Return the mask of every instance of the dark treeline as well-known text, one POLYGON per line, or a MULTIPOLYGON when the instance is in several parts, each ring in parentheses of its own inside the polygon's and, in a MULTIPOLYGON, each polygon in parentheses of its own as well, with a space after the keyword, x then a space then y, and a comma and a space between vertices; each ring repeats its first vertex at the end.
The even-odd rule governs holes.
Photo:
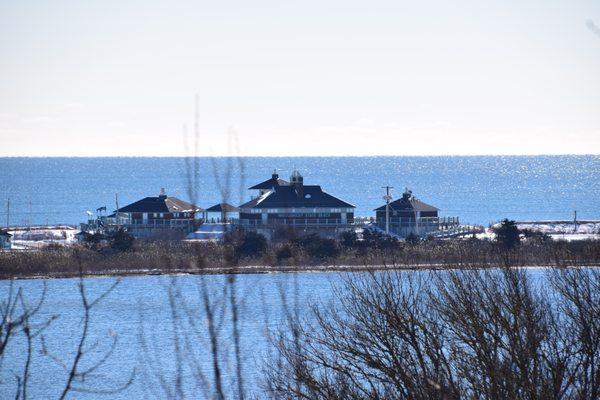
POLYGON ((508 266, 590 266, 600 264, 600 240, 555 241, 544 235, 527 233, 524 238, 517 243, 475 239, 439 239, 410 237, 403 241, 366 231, 360 241, 355 234, 348 232, 336 239, 322 238, 316 235, 297 235, 292 232, 284 232, 272 241, 268 241, 261 235, 251 232, 236 232, 229 234, 223 242, 210 242, 198 243, 167 241, 131 241, 126 237, 115 243, 92 242, 71 247, 49 246, 38 251, 0 253, 0 278, 36 276, 78 276, 80 267, 85 275, 104 274, 167 273, 172 272, 215 273, 233 269, 239 272, 249 272, 274 269, 299 270, 313 266, 344 266, 353 267, 376 266, 382 268, 448 267, 473 268, 508 266), (258 266, 245 270, 243 266, 258 266))

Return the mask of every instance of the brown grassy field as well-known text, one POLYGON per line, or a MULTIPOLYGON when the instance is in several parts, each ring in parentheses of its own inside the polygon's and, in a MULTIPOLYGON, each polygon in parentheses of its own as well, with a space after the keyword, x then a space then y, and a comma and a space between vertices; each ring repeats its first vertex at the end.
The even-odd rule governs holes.
POLYGON ((187 273, 193 274, 234 272, 239 273, 251 273, 277 271, 328 270, 357 270, 371 267, 380 268, 479 268, 505 266, 583 266, 600 265, 600 241, 594 240, 568 242, 547 240, 529 240, 510 250, 501 249, 495 242, 472 239, 454 239, 450 240, 426 240, 412 244, 404 242, 384 241, 359 242, 347 245, 340 241, 320 242, 316 245, 291 241, 269 243, 263 248, 240 251, 239 244, 233 243, 137 242, 130 251, 120 251, 106 247, 93 249, 85 246, 62 247, 52 246, 36 251, 17 251, 0 253, 0 279, 36 277, 66 277, 82 275, 113 275, 187 273))

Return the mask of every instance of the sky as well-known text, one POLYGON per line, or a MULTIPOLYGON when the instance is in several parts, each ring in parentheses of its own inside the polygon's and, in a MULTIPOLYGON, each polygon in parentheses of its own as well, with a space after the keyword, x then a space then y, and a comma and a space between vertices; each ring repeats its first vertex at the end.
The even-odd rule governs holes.
POLYGON ((600 154, 600 1, 561 0, 417 1, 390 0, 216 1, 89 0, 83 1, 0 1, 0 156, 186 156, 184 126, 192 137, 197 96, 199 155, 317 156, 342 155, 600 154))

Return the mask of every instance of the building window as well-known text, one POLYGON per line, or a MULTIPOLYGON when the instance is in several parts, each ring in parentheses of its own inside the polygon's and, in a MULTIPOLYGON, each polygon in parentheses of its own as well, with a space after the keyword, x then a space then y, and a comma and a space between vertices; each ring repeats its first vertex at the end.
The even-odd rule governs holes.
POLYGON ((165 217, 164 216, 163 212, 162 214, 161 212, 159 216, 161 217, 159 218, 161 218, 165 217))

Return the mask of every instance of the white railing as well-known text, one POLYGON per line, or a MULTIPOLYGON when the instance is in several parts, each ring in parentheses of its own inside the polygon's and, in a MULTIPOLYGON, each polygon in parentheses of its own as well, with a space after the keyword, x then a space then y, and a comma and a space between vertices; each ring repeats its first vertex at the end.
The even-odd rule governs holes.
POLYGON ((133 221, 129 224, 125 224, 124 226, 133 228, 137 229, 168 228, 180 228, 189 227, 193 225, 192 221, 186 220, 159 220, 157 221, 153 221, 139 222, 133 221))
MULTIPOLYGON (((457 226, 459 225, 459 217, 422 217, 418 218, 402 217, 389 217, 389 224, 390 228, 394 227, 405 228, 413 227, 434 228, 444 229, 457 226)), ((377 218, 376 223, 381 226, 385 226, 386 222, 385 218, 377 218)))
POLYGON ((267 221, 266 223, 259 219, 254 220, 246 219, 241 219, 236 222, 243 227, 275 227, 280 226, 303 227, 314 226, 325 227, 344 226, 352 224, 350 222, 342 222, 342 219, 316 218, 309 218, 301 219, 296 218, 292 219, 272 219, 267 221))

